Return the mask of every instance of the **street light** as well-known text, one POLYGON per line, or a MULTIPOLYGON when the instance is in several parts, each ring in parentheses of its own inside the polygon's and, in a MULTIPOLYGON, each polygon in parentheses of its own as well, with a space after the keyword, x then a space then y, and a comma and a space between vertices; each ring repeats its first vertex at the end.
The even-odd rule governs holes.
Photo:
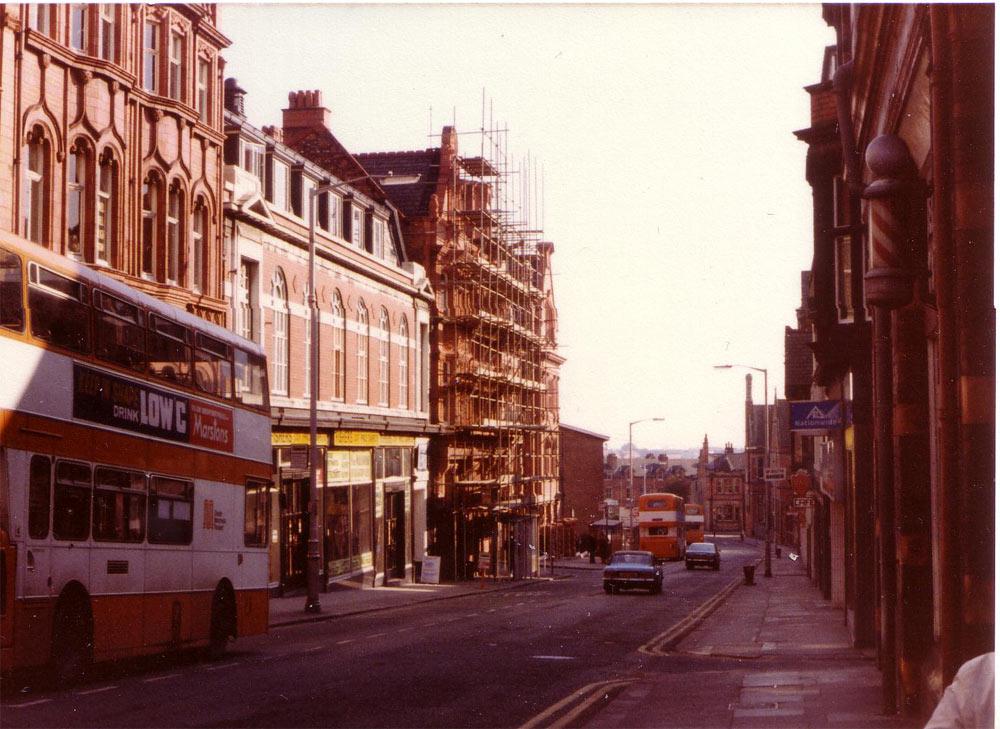
MULTIPOLYGON (((764 457, 765 477, 769 462, 769 423, 767 369, 743 364, 725 364, 715 366, 716 369, 722 369, 743 368, 763 373, 764 379, 765 436, 764 457)), ((771 528, 772 524, 771 513, 771 504, 772 498, 770 481, 765 480, 765 577, 772 577, 771 562, 771 545, 772 539, 771 528)))
POLYGON ((318 463, 317 432, 317 394, 319 382, 319 350, 318 346, 319 332, 318 301, 315 288, 316 208, 316 197, 321 193, 332 192, 354 183, 369 179, 377 181, 392 175, 389 173, 380 177, 365 175, 339 182, 316 186, 309 190, 308 282, 310 314, 310 338, 308 355, 310 364, 309 405, 310 434, 309 441, 310 491, 309 514, 309 537, 307 551, 307 594, 304 610, 308 613, 318 613, 321 609, 319 598, 320 559, 318 514, 319 504, 317 478, 316 474, 318 463))
POLYGON ((629 496, 628 503, 630 519, 629 523, 631 527, 631 513, 634 497, 634 475, 633 450, 632 429, 634 425, 644 422, 661 422, 665 419, 661 417, 652 417, 629 422, 629 496))

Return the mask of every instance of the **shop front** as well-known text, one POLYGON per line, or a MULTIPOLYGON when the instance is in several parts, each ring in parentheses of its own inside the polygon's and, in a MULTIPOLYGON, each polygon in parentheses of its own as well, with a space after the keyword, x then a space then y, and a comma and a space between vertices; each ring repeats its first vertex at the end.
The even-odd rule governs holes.
MULTIPOLYGON (((426 478, 415 478, 415 453, 419 440, 412 436, 360 430, 334 430, 318 433, 317 479, 322 583, 327 586, 341 580, 354 580, 382 584, 412 577, 414 539, 421 540, 414 530, 427 519, 413 514, 413 503, 425 504, 426 478)), ((277 469, 274 488, 273 511, 280 527, 271 534, 278 543, 272 550, 272 581, 282 593, 305 585, 309 503, 308 433, 290 431, 271 434, 277 469)))

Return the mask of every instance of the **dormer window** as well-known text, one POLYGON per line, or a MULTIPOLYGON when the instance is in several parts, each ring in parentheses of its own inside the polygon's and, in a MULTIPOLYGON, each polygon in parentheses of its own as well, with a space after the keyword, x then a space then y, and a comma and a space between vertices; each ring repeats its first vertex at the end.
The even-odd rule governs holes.
POLYGON ((276 209, 283 211, 287 211, 288 206, 289 168, 287 164, 272 158, 270 166, 270 177, 268 189, 268 199, 276 209))
POLYGON ((256 177, 263 183, 264 176, 263 172, 264 168, 265 150, 263 145, 241 141, 242 148, 242 152, 240 156, 240 165, 243 169, 252 174, 256 177))
POLYGON ((363 245, 363 239, 364 219, 362 210, 352 205, 350 208, 351 212, 351 244, 360 249, 363 245))

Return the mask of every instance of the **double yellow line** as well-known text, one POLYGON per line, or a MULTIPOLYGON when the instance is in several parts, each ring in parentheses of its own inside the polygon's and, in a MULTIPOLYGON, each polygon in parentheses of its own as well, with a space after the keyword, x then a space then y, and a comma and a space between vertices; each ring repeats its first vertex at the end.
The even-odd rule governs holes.
POLYGON ((657 656, 668 655, 675 644, 692 631, 714 611, 741 583, 741 579, 737 578, 719 592, 665 631, 638 648, 638 652, 648 655, 657 656))
POLYGON ((535 729, 543 726, 552 729, 562 729, 568 726, 584 714, 598 702, 606 698, 610 698, 611 692, 616 692, 634 683, 638 679, 620 679, 593 683, 579 689, 556 703, 521 726, 520 729, 535 729))

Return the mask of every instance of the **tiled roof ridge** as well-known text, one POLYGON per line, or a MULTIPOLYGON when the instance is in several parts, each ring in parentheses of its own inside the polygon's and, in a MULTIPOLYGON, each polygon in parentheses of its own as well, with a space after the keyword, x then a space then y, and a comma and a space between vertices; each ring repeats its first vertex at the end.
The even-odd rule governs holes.
POLYGON ((354 155, 357 157, 363 157, 371 159, 376 158, 394 158, 406 156, 410 157, 436 155, 440 152, 440 148, 428 148, 424 150, 383 151, 375 152, 361 152, 354 155))

